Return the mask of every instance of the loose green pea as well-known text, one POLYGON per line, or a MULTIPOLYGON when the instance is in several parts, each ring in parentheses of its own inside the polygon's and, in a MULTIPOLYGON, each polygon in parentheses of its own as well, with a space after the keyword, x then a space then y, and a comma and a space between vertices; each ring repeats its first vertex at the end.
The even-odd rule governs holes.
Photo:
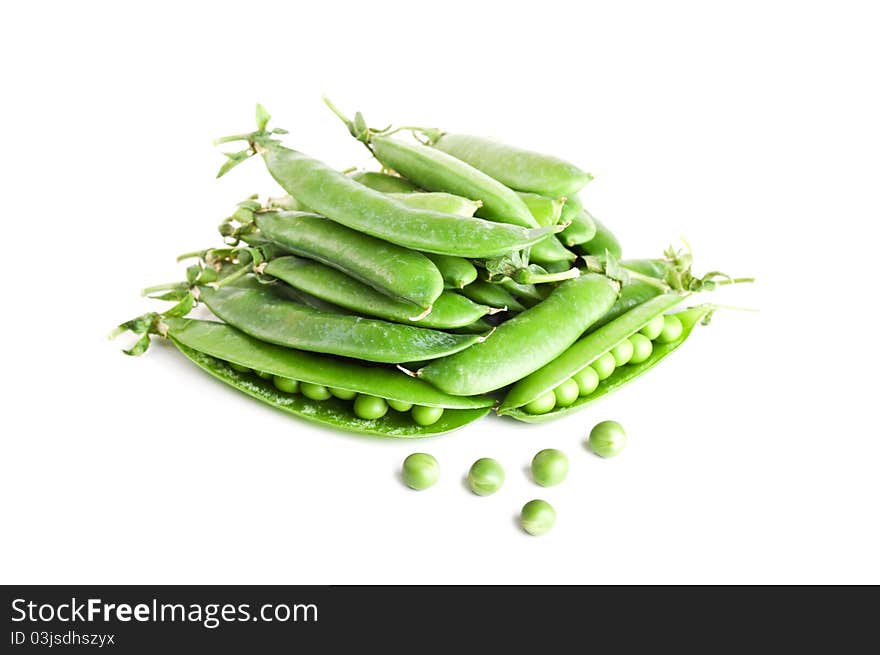
POLYGON ((585 397, 596 391, 600 381, 596 370, 589 366, 587 366, 571 378, 577 383, 579 390, 579 397, 585 397))
POLYGON ((398 412, 406 412, 411 410, 414 404, 395 400, 389 399, 388 398, 387 402, 389 406, 393 409, 398 412))
POLYGON ((553 391, 549 391, 524 406, 525 411, 531 414, 544 414, 552 411, 556 404, 556 397, 553 391))
POLYGON ((638 364, 647 360, 651 355, 653 351, 653 345, 651 340, 643 334, 636 333, 629 338, 629 340, 633 348, 633 353, 630 359, 630 364, 638 364))
POLYGON ((413 419, 419 426, 428 426, 432 425, 438 421, 444 413, 444 409, 441 407, 433 407, 416 405, 412 408, 411 413, 413 419))
POLYGON ((550 504, 543 500, 537 499, 530 501, 524 505, 521 511, 521 526, 528 533, 535 536, 543 535, 553 527, 556 521, 556 511, 550 504))
POLYGON ((679 318, 674 315, 666 315, 664 318, 664 323, 663 328, 657 339, 660 343, 669 343, 678 339, 681 335, 683 330, 683 326, 679 318))
POLYGON ((589 444, 594 453, 604 458, 608 458, 616 456, 624 449, 627 439, 626 433, 620 423, 610 420, 598 423, 591 431, 589 437, 589 444))
POLYGON ((228 362, 229 366, 235 371, 241 373, 250 373, 251 369, 245 366, 240 365, 232 362, 228 362))
POLYGON ((504 482, 505 478, 505 473, 503 468, 500 463, 493 459, 489 458, 482 458, 473 463, 469 471, 467 480, 470 488, 475 494, 482 496, 491 495, 500 489, 504 482))
POLYGON ((299 382, 296 380, 279 376, 273 376, 273 383, 276 388, 285 393, 294 394, 299 391, 299 382))
POLYGON ((611 351, 614 360, 617 367, 625 365, 631 360, 633 353, 633 344, 627 339, 616 345, 611 351))
POLYGON ((566 407, 574 403, 579 396, 579 387, 576 381, 572 379, 568 379, 553 390, 556 401, 556 406, 562 407, 566 407))
POLYGON ((567 457, 562 451, 555 449, 546 449, 537 453, 534 457, 531 464, 531 470, 534 481, 541 486, 553 486, 562 482, 567 476, 569 465, 567 457))
POLYGON ((658 315, 647 324, 641 328, 640 333, 647 337, 648 339, 653 340, 657 338, 662 331, 665 324, 664 315, 658 315))
POLYGON ((342 400, 352 400, 357 396, 357 392, 339 388, 333 387, 329 387, 328 389, 331 394, 335 397, 342 400))
POLYGON ((255 370, 254 373, 263 379, 272 379, 273 375, 270 373, 255 370))
POLYGON ((361 394, 356 397, 353 407, 355 415, 362 419, 371 420, 377 419, 382 417, 388 412, 388 405, 384 399, 374 396, 361 394))
POLYGON ((616 367, 616 360, 611 352, 606 352, 598 358, 590 365, 596 372, 599 380, 605 380, 613 373, 616 367))
POLYGON ((431 486, 437 482, 440 473, 438 461, 432 456, 424 453, 415 453, 410 455, 404 460, 402 470, 402 476, 406 485, 415 490, 422 490, 431 486))
POLYGON ((330 392, 326 386, 314 384, 306 382, 302 382, 300 385, 300 391, 303 395, 312 400, 321 401, 329 399, 331 396, 330 392))

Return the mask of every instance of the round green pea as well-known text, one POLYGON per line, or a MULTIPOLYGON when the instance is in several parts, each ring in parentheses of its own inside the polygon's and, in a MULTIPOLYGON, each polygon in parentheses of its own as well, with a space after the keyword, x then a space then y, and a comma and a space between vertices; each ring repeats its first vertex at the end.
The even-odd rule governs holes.
POLYGON ((414 404, 395 400, 389 399, 386 401, 391 408, 398 412, 406 412, 412 409, 413 405, 414 404))
POLYGON ((500 463, 493 459, 489 458, 482 458, 473 463, 469 471, 467 479, 470 489, 476 494, 482 496, 491 495, 500 489, 504 482, 505 478, 505 473, 503 468, 500 463))
POLYGON ((546 449, 537 453, 534 457, 531 464, 531 470, 534 481, 538 484, 546 487, 556 485, 560 483, 566 478, 569 468, 569 463, 567 457, 562 451, 555 449, 546 449))
POLYGON ((528 533, 535 536, 543 535, 553 527, 556 521, 556 511, 550 504, 543 500, 537 499, 530 501, 524 505, 521 511, 521 526, 528 533))
POLYGON ((589 444, 594 453, 604 458, 608 458, 616 456, 624 449, 627 439, 626 433, 620 423, 610 420, 598 423, 591 431, 589 437, 589 444))
POLYGON ((578 386, 579 390, 579 396, 582 397, 588 396, 596 390, 600 381, 595 369, 589 366, 583 369, 574 375, 572 378, 578 386))
POLYGON ((555 396, 556 406, 562 407, 566 407, 574 403, 579 398, 579 387, 576 381, 570 378, 555 388, 553 392, 555 396))
POLYGON ((656 339, 660 334, 663 329, 665 322, 663 315, 658 315, 643 327, 641 328, 640 333, 649 339, 652 340, 656 339))
POLYGON ((524 406, 525 411, 531 414, 545 414, 553 410, 556 404, 556 397, 553 391, 549 391, 524 406))
POLYGON ((374 396, 361 394, 356 397, 353 407, 355 415, 362 419, 371 420, 377 419, 382 417, 388 412, 388 405, 384 399, 374 396))
POLYGON ((610 351, 615 361, 615 365, 618 367, 626 364, 631 360, 633 353, 633 345, 628 339, 619 343, 610 351))
POLYGON ((664 326, 657 340, 662 343, 669 343, 676 340, 681 336, 683 329, 682 323, 678 317, 674 315, 666 315, 664 318, 664 326))
POLYGON ((329 399, 331 396, 330 392, 326 386, 305 382, 300 382, 300 391, 303 395, 312 400, 321 401, 329 399))
POLYGON ((408 456, 403 462, 402 473, 403 480, 407 486, 415 490, 423 490, 435 484, 439 478, 440 471, 438 461, 432 456, 425 453, 415 453, 408 456))
POLYGON ((349 390, 338 388, 333 387, 329 387, 328 389, 332 396, 342 400, 352 400, 357 396, 357 392, 349 390))
POLYGON ((228 362, 229 366, 235 371, 241 373, 251 373, 251 368, 237 364, 233 362, 228 362))
POLYGON ((294 394, 298 392, 299 388, 299 382, 293 379, 280 376, 273 376, 273 385, 279 390, 285 393, 294 394))
POLYGON ((653 345, 651 340, 643 334, 637 333, 628 338, 633 348, 633 353, 630 359, 630 364, 638 364, 644 362, 651 356, 653 349, 653 345))
POLYGON ((435 424, 442 416, 444 412, 444 408, 440 407, 433 407, 416 405, 412 408, 411 413, 413 419, 419 426, 429 426, 435 424))
POLYGON ((254 373, 263 379, 272 379, 273 375, 270 373, 254 370, 254 373))
POLYGON ((589 365, 595 370, 600 381, 608 378, 614 371, 616 367, 616 360, 611 352, 606 352, 589 365))

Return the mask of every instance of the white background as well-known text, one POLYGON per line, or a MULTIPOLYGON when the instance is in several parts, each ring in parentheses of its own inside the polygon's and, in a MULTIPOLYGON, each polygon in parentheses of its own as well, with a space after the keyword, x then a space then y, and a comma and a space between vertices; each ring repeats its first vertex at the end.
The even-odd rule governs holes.
POLYGON ((4 188, 3 431, 0 461, 0 581, 7 583, 687 583, 880 582, 878 523, 877 326, 878 121, 876 20, 864 2, 564 3, 536 3, 160 3, 6 3, 0 13, 2 80, 0 179, 4 188), (276 413, 216 383, 160 343, 141 359, 126 358, 103 337, 114 324, 153 308, 137 290, 182 276, 174 255, 213 244, 216 224, 244 195, 277 191, 258 161, 249 162, 218 182, 213 176, 222 159, 211 138, 251 129, 253 104, 261 100, 290 132, 287 143, 341 167, 370 164, 364 151, 319 101, 324 91, 348 112, 360 108, 372 124, 415 123, 490 135, 572 159, 598 176, 583 196, 588 207, 617 231, 629 256, 652 256, 683 234, 695 249, 697 269, 756 275, 759 284, 715 295, 717 302, 761 308, 759 313, 723 311, 655 372, 589 410, 538 428, 491 417, 451 435, 419 443, 385 442, 328 431, 276 413), (565 449, 572 463, 569 480, 557 488, 539 489, 523 473, 532 455, 545 446, 565 449), (395 476, 403 457, 416 450, 432 452, 443 466, 442 482, 422 494, 405 489, 395 476), (618 460, 600 461, 582 446, 591 425, 609 417, 625 424, 631 444, 618 460), (508 484, 493 498, 475 498, 461 484, 469 463, 481 456, 497 457, 507 468, 508 484), (557 527, 542 539, 526 536, 514 523, 517 508, 533 497, 547 498, 560 513, 557 527))

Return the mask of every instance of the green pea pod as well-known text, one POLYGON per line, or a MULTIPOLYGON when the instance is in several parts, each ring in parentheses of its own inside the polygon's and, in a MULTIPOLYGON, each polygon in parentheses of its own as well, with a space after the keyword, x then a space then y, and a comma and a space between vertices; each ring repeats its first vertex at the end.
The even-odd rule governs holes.
MULTIPOLYGON (((538 228, 538 223, 518 194, 483 173, 449 155, 420 144, 409 144, 387 136, 373 135, 370 141, 374 155, 385 165, 399 172, 420 186, 430 191, 443 191, 481 202, 483 206, 477 211, 477 215, 495 221, 527 228, 538 228)), ((575 260, 576 255, 567 250, 552 236, 531 245, 531 259, 538 263, 575 260)))
POLYGON ((526 205, 538 224, 542 226, 555 225, 560 222, 562 214, 562 209, 565 203, 565 198, 557 199, 551 198, 534 193, 520 192, 518 194, 526 205))
POLYGON ((269 212, 256 215, 256 224, 263 236, 290 252, 314 259, 340 270, 386 295, 414 303, 424 309, 429 308, 443 290, 444 284, 440 272, 428 258, 421 254, 361 233, 314 214, 299 212, 269 212))
MULTIPOLYGON (((387 192, 386 194, 409 207, 420 209, 424 209, 462 216, 472 217, 477 210, 481 206, 480 202, 443 192, 420 192, 408 191, 406 192, 387 192)), ((310 209, 291 196, 270 197, 268 208, 289 211, 304 211, 313 213, 310 209)), ((386 176, 392 179, 401 179, 391 176, 386 176)))
POLYGON ((527 306, 531 306, 545 299, 547 294, 542 291, 539 285, 531 284, 521 284, 509 278, 505 278, 496 284, 499 285, 527 306))
POLYGON ((581 250, 586 254, 596 256, 604 256, 606 251, 610 253, 619 260, 622 256, 622 249, 620 243, 612 232, 598 219, 592 217, 596 228, 595 236, 589 241, 580 245, 581 250))
POLYGON ((571 405, 559 408, 544 414, 530 414, 521 408, 511 409, 499 412, 521 421, 531 423, 540 423, 563 417, 580 410, 597 400, 615 391, 654 367, 680 346, 689 336, 697 324, 713 311, 711 305, 702 305, 675 313, 681 322, 683 328, 680 336, 674 341, 667 343, 655 343, 651 355, 644 361, 638 364, 631 364, 618 368, 607 378, 599 382, 598 386, 591 394, 580 398, 571 405))
POLYGON ((509 187, 520 191, 531 192, 553 197, 569 196, 579 192, 593 177, 574 165, 556 157, 518 148, 487 138, 461 134, 442 133, 437 137, 437 131, 426 131, 432 138, 434 147, 468 163, 509 187))
POLYGON ((388 136, 372 135, 370 142, 373 153, 382 164, 400 173, 425 190, 447 192, 483 203, 477 214, 492 220, 528 228, 539 227, 525 204, 515 192, 494 179, 453 156, 417 143, 407 143, 388 136))
POLYGON ((473 258, 493 258, 531 246, 555 231, 553 227, 531 229, 409 207, 392 197, 369 188, 318 160, 284 147, 266 137, 249 135, 260 149, 268 171, 285 191, 315 211, 338 223, 377 238, 420 251, 473 258))
POLYGON ((587 243, 593 239, 597 233, 597 227, 595 220, 589 212, 583 210, 572 218, 571 222, 565 230, 559 236, 560 241, 567 246, 574 246, 587 243))
POLYGON ((505 308, 512 312, 519 312, 523 311, 527 308, 504 287, 498 284, 486 282, 482 280, 478 280, 464 287, 461 291, 463 295, 475 302, 499 309, 505 308))
POLYGON ((393 299, 336 270, 318 262, 290 256, 271 260, 265 268, 264 272, 281 280, 298 290, 357 313, 407 324, 413 324, 423 327, 448 329, 467 326, 493 311, 490 307, 476 304, 467 298, 450 292, 444 292, 434 301, 432 309, 428 314, 420 317, 421 311, 411 303, 393 299))
POLYGON ((451 256, 426 253, 426 256, 433 262, 440 272, 446 287, 460 289, 470 284, 476 280, 478 275, 477 269, 471 262, 464 258, 451 256))
POLYGON ((499 407, 499 413, 505 414, 534 400, 555 388, 592 363, 615 346, 637 332, 654 318, 664 313, 684 300, 685 294, 671 293, 648 300, 613 321, 581 338, 555 358, 514 384, 499 407))
POLYGON ((327 353, 375 362, 400 363, 432 359, 445 356, 466 348, 482 339, 477 335, 455 335, 431 329, 393 323, 351 315, 325 313, 283 298, 269 285, 246 278, 236 284, 217 288, 199 287, 199 297, 216 316, 249 335, 270 343, 315 352, 327 353))
POLYGON ((561 283, 545 300, 502 324, 482 342, 474 345, 466 350, 430 363, 418 371, 417 375, 445 392, 457 395, 469 395, 493 391, 516 381, 538 369, 556 358, 577 340, 590 325, 608 311, 618 294, 618 284, 602 275, 588 274, 561 283))
POLYGON ((389 195, 409 207, 434 211, 468 217, 472 217, 481 206, 481 202, 472 200, 452 194, 443 192, 425 192, 421 193, 393 193, 389 195))
POLYGON ((460 397, 446 394, 393 368, 360 364, 353 361, 286 348, 257 340, 228 325, 216 322, 191 319, 166 318, 162 320, 166 327, 168 336, 187 347, 220 360, 281 377, 417 405, 459 409, 475 409, 493 406, 494 399, 487 396, 460 397))
POLYGON ((179 351, 199 367, 228 385, 272 407, 312 422, 346 431, 381 437, 398 438, 412 438, 427 437, 451 432, 485 416, 491 409, 446 410, 433 425, 423 427, 412 421, 408 414, 390 412, 378 419, 369 420, 356 417, 350 409, 350 403, 334 398, 316 402, 301 395, 289 395, 275 389, 271 382, 233 370, 228 364, 172 340, 179 351))
POLYGON ((385 193, 414 193, 420 190, 417 187, 407 180, 401 177, 378 172, 368 171, 359 171, 351 174, 351 178, 372 189, 385 193))
POLYGON ((627 312, 651 299, 663 294, 662 290, 656 285, 643 281, 636 280, 625 283, 622 287, 620 295, 608 312, 590 328, 589 332, 594 331, 623 315, 627 312))

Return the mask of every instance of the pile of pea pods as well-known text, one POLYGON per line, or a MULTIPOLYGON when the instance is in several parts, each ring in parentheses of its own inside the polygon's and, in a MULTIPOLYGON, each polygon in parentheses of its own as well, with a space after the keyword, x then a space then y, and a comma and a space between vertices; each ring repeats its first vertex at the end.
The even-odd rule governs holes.
POLYGON ((370 129, 360 113, 350 120, 326 101, 351 134, 371 151, 380 171, 339 171, 316 159, 281 144, 286 131, 268 126, 270 115, 258 104, 256 131, 219 139, 217 143, 244 142, 244 149, 228 153, 218 177, 253 156, 260 156, 272 178, 289 194, 261 202, 251 195, 219 227, 218 246, 181 256, 192 259, 184 281, 147 288, 146 296, 175 303, 163 312, 151 312, 122 324, 113 334, 131 330, 138 338, 127 354, 145 353, 154 334, 167 339, 183 356, 219 380, 268 405, 313 422, 355 432, 386 437, 424 437, 453 431, 490 413, 529 423, 548 421, 575 412, 641 376, 678 348, 714 310, 709 304, 680 308, 693 294, 738 281, 716 272, 700 278, 691 275, 691 254, 668 250, 658 259, 623 259, 621 246, 610 229, 586 210, 579 195, 593 177, 570 162, 484 138, 419 127, 370 129), (200 305, 214 316, 207 321, 191 315, 200 305))

